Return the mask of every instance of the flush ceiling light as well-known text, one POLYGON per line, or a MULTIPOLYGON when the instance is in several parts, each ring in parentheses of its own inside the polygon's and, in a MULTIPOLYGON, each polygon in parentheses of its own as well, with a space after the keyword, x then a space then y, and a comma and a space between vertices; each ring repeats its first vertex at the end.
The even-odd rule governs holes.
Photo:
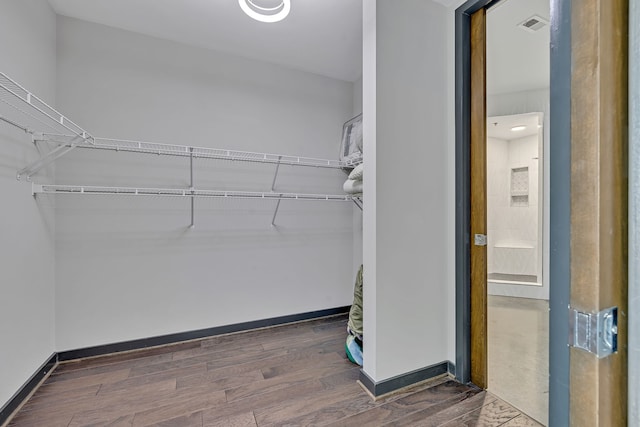
POLYGON ((526 126, 522 125, 518 125, 511 128, 511 132, 512 131, 516 132, 521 131, 526 129, 526 126))
POLYGON ((255 2, 255 0, 239 0, 239 4, 242 10, 249 16, 254 19, 262 22, 271 23, 277 22, 282 20, 289 14, 291 6, 291 0, 281 0, 281 3, 275 7, 266 7, 258 6, 255 2))

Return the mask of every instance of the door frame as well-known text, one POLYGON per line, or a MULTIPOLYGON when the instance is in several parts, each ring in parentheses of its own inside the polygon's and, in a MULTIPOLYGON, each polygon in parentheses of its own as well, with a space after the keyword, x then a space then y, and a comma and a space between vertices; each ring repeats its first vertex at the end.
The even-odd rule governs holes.
POLYGON ((640 117, 640 0, 631 0, 629 14, 630 18, 629 31, 630 35, 629 82, 630 110, 629 173, 629 310, 629 355, 628 359, 629 367, 629 410, 628 421, 629 425, 640 425, 640 367, 640 314, 640 261, 640 117))
POLYGON ((570 249, 571 239, 571 138, 571 57, 571 22, 572 0, 551 0, 550 69, 550 157, 550 197, 549 252, 554 255, 549 258, 549 426, 569 425, 570 417, 570 349, 568 345, 568 339, 570 331, 567 310, 570 303, 571 277, 570 249))
MULTIPOLYGON (((550 425, 569 425, 573 419, 581 426, 592 422, 616 425, 627 418, 627 325, 628 187, 627 82, 628 0, 600 4, 598 0, 551 0, 550 147, 550 247, 549 419, 550 425), (568 347, 570 303, 576 320, 582 320, 607 307, 617 305, 621 314, 617 322, 618 348, 607 360, 585 352, 580 345, 568 347)), ((470 363, 486 362, 486 351, 478 356, 477 347, 471 346, 471 273, 470 269, 471 217, 471 110, 472 94, 470 21, 471 14, 496 2, 488 0, 469 0, 456 10, 456 343, 456 377, 465 383, 475 374, 470 363)), ((584 339, 585 326, 575 332, 577 339, 584 339)))
MULTIPOLYGON (((571 114, 571 0, 551 0, 551 70, 550 129, 551 144, 548 154, 550 158, 550 179, 553 184, 550 188, 550 237, 549 246, 552 256, 549 263, 550 299, 549 368, 549 425, 569 425, 569 348, 567 344, 569 333, 567 310, 570 299, 570 236, 571 114)), ((469 0, 455 10, 455 195, 456 215, 455 219, 456 317, 456 378, 465 384, 471 380, 471 188, 471 44, 471 16, 480 9, 489 7, 502 0, 469 0)), ((483 361, 486 367, 486 348, 483 361)))
POLYGON ((471 16, 481 9, 489 7, 501 0, 469 0, 456 10, 455 15, 455 178, 456 196, 455 234, 456 304, 456 378, 465 384, 471 380, 471 240, 471 98, 471 16))

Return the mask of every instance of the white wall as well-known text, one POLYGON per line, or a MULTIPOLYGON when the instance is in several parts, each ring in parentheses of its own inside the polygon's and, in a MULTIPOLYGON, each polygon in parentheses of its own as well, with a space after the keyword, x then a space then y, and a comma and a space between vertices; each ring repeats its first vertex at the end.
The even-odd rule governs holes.
POLYGON ((377 247, 376 242, 377 194, 376 190, 377 182, 376 165, 377 154, 376 150, 377 140, 377 7, 378 1, 364 1, 363 6, 363 74, 362 78, 363 120, 363 162, 367 165, 363 170, 363 287, 363 330, 366 335, 363 351, 366 355, 363 359, 363 369, 373 380, 377 380, 377 353, 378 349, 377 298, 376 280, 377 272, 377 247))
POLYGON ((455 10, 464 0, 441 0, 448 7, 445 20, 447 36, 446 43, 446 80, 442 83, 445 87, 447 92, 445 101, 443 105, 447 114, 447 131, 445 140, 447 149, 446 163, 447 167, 446 183, 447 191, 447 216, 448 220, 446 225, 447 239, 446 251, 447 261, 447 306, 450 307, 446 323, 448 340, 447 345, 448 360, 455 363, 456 359, 456 270, 455 266, 456 258, 456 234, 455 230, 456 208, 455 163, 456 159, 455 146, 455 48, 455 10))
MULTIPOLYGON (((353 273, 354 281, 358 270, 363 261, 363 212, 361 209, 354 205, 353 210, 354 211, 353 218, 353 273)), ((363 112, 363 80, 362 77, 353 83, 353 103, 354 107, 353 112, 354 117, 363 112)))
MULTIPOLYGON (((488 117, 520 114, 534 112, 543 112, 543 139, 542 156, 543 162, 542 233, 542 252, 543 256, 542 273, 542 287, 518 287, 518 296, 540 299, 549 299, 549 213, 550 157, 546 154, 550 152, 550 114, 549 107, 550 93, 548 88, 536 90, 492 95, 487 96, 487 113, 488 117)), ((492 286, 492 293, 511 294, 513 290, 505 287, 510 285, 492 286)))
MULTIPOLYGON (((0 192, 2 196, 0 231, 0 339, 0 407, 4 405, 11 397, 54 352, 54 220, 53 207, 48 200, 35 200, 31 195, 30 184, 16 181, 16 171, 39 157, 28 135, 0 121, 0 192)), ((55 38, 56 24, 55 15, 45 0, 0 0, 0 62, 0 70, 32 91, 50 104, 55 104, 55 38)))
POLYGON ((364 245, 365 282, 364 298, 365 360, 364 371, 376 382, 449 359, 449 328, 447 320, 453 307, 446 303, 449 299, 448 266, 448 189, 447 180, 449 173, 447 139, 448 135, 447 98, 447 10, 441 5, 426 0, 376 0, 375 6, 364 3, 364 111, 366 123, 364 129, 365 178, 364 245), (376 38, 368 37, 374 15, 376 38))
POLYGON ((354 116, 358 114, 362 113, 363 107, 363 78, 361 77, 353 83, 353 110, 354 116))
POLYGON ((508 162, 509 154, 508 145, 508 141, 496 138, 487 137, 487 142, 487 250, 487 272, 491 274, 495 270, 493 266, 494 256, 494 247, 497 228, 502 225, 502 222, 496 221, 496 215, 500 212, 506 211, 509 206, 509 187, 508 162))
MULTIPOLYGON (((348 305, 353 297, 353 209, 351 203, 282 201, 274 229, 270 227, 275 201, 196 200, 196 228, 188 229, 190 211, 188 199, 97 197, 56 197, 57 350, 64 350, 348 305)), ((343 123, 353 115, 353 84, 250 60, 156 39, 67 18, 58 17, 58 103, 65 112, 93 135, 337 159, 343 123)), ((189 176, 187 159, 77 150, 59 162, 57 179, 61 183, 188 187, 189 176)), ((196 187, 270 191, 275 166, 198 160, 195 173, 196 187)), ((342 194, 343 171, 281 166, 276 191, 342 194)))

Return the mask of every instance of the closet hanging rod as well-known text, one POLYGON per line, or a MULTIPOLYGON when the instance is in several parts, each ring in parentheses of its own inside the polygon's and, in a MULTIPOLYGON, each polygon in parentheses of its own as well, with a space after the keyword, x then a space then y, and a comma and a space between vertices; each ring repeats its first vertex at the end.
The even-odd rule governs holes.
POLYGON ((238 191, 214 190, 202 190, 186 188, 182 189, 162 188, 148 188, 104 186, 59 185, 39 184, 32 183, 32 191, 33 195, 42 194, 71 195, 110 195, 143 196, 184 197, 213 198, 231 198, 273 200, 342 201, 351 201, 352 197, 348 195, 336 195, 314 194, 258 192, 238 191))
MULTIPOLYGON (((332 168, 339 169, 356 165, 356 161, 347 162, 339 160, 325 159, 269 153, 243 151, 215 148, 211 148, 128 140, 95 137, 91 144, 85 143, 77 144, 78 148, 98 149, 128 152, 185 157, 238 161, 259 163, 278 164, 323 168, 332 168)), ((68 135, 51 134, 45 133, 44 136, 62 145, 67 142, 56 140, 60 138, 68 138, 68 135)))

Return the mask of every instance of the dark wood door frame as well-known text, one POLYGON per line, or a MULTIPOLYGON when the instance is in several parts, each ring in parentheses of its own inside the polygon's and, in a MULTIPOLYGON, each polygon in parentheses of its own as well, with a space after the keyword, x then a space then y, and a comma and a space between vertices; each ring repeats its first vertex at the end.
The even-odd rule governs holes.
POLYGON ((455 19, 455 83, 456 141, 455 154, 456 152, 455 169, 456 181, 455 185, 456 221, 455 229, 456 247, 456 378, 463 383, 471 382, 471 342, 471 244, 471 88, 471 18, 473 14, 498 2, 500 0, 469 0, 456 10, 455 19))
MULTIPOLYGON (((550 425, 569 425, 569 363, 567 307, 569 303, 570 281, 569 245, 570 239, 570 174, 571 164, 570 129, 571 106, 571 0, 551 0, 551 109, 550 132, 553 143, 550 150, 551 162, 550 178, 553 183, 550 192, 550 264, 549 281, 554 284, 550 288, 550 384, 550 425)), ((455 95, 456 135, 455 141, 456 211, 455 235, 456 245, 456 378, 463 383, 471 382, 471 244, 471 81, 471 16, 479 10, 490 7, 501 0, 468 0, 455 11, 455 95)))
POLYGON ((483 8, 471 15, 471 67, 472 71, 471 80, 470 162, 470 242, 470 293, 471 299, 470 303, 471 375, 471 382, 482 388, 488 388, 488 323, 487 252, 486 237, 484 244, 474 242, 476 236, 487 236, 487 155, 486 72, 487 66, 486 43, 486 9, 483 8))

